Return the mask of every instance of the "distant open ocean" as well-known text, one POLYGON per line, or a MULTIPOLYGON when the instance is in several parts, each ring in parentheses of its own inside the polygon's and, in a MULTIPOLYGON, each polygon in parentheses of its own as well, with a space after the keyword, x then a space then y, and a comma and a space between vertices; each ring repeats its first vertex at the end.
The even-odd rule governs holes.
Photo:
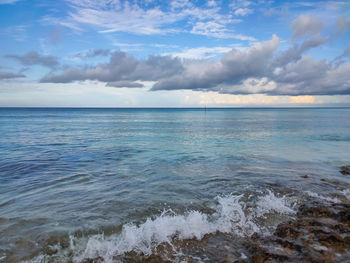
POLYGON ((339 173, 340 166, 350 165, 350 108, 226 109, 110 109, 40 108, 0 108, 0 262, 140 262, 140 257, 157 256, 176 262, 216 262, 215 257, 219 257, 225 242, 224 238, 220 239, 220 233, 227 233, 236 241, 232 254, 238 258, 245 259, 249 256, 239 242, 255 233, 268 236, 278 224, 294 217, 301 202, 313 198, 326 202, 350 199, 350 176, 339 173), (208 234, 216 237, 216 246, 204 240, 208 234), (194 240, 199 241, 195 247, 188 244, 194 240))

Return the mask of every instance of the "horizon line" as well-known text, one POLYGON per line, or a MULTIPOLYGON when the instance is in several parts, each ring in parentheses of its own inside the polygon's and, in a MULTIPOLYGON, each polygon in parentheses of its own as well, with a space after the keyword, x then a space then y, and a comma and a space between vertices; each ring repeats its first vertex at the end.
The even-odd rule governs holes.
POLYGON ((201 109, 205 110, 214 109, 323 109, 330 108, 328 109, 335 108, 350 108, 350 106, 248 106, 244 107, 236 106, 238 107, 233 106, 227 107, 209 107, 205 106, 201 107, 160 107, 155 106, 149 107, 112 107, 99 107, 81 106, 75 107, 77 106, 0 106, 0 109, 201 109))

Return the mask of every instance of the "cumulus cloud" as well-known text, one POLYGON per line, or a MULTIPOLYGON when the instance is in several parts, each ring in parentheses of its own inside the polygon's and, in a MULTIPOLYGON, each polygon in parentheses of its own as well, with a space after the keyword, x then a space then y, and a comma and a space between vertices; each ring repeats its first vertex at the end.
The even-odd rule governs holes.
MULTIPOLYGON (((93 67, 89 66, 82 68, 70 67, 65 69, 60 73, 50 73, 42 78, 41 82, 67 83, 75 81, 96 80, 107 83, 107 86, 136 88, 141 87, 143 81, 153 81, 152 91, 165 90, 180 90, 211 91, 226 94, 264 94, 272 96, 277 95, 286 95, 301 96, 350 94, 350 62, 335 63, 324 60, 318 60, 312 56, 303 54, 313 48, 322 46, 328 39, 313 30, 311 35, 300 43, 294 43, 292 47, 284 51, 278 51, 281 39, 275 35, 270 40, 253 43, 249 48, 232 49, 224 54, 219 60, 211 60, 207 58, 199 59, 189 59, 170 56, 152 56, 140 60, 124 52, 119 51, 113 52, 108 63, 103 63, 93 67)), ((310 97, 301 98, 294 102, 311 101, 310 97)), ((350 50, 349 46, 344 52, 343 56, 349 56, 350 50)))
POLYGON ((138 80, 149 81, 153 81, 174 75, 182 71, 183 70, 183 66, 181 62, 178 58, 173 58, 169 56, 151 56, 144 60, 138 60, 132 56, 120 51, 116 51, 112 55, 108 63, 101 64, 95 67, 90 67, 82 69, 71 67, 65 69, 62 73, 57 75, 53 74, 49 74, 42 78, 40 82, 68 83, 77 80, 97 80, 105 82, 122 81, 120 80, 134 81, 138 80))
POLYGON ((39 65, 51 68, 56 68, 59 64, 59 63, 56 57, 48 55, 42 55, 37 52, 32 52, 27 53, 23 55, 16 55, 10 54, 4 57, 14 59, 18 61, 23 65, 26 66, 36 65, 39 65))
POLYGON ((303 42, 300 45, 295 43, 294 42, 293 46, 288 49, 284 51, 279 53, 275 59, 275 66, 278 67, 288 64, 290 62, 296 61, 300 59, 303 53, 313 48, 320 46, 326 42, 327 38, 324 37, 319 34, 312 36, 308 39, 303 42))
POLYGON ((346 63, 342 65, 335 66, 328 63, 324 60, 315 60, 315 58, 311 56, 306 56, 295 62, 287 64, 285 67, 274 76, 274 80, 277 84, 277 88, 268 94, 299 95, 329 95, 350 94, 350 63, 346 63))
POLYGON ((291 24, 291 29, 293 33, 292 38, 296 38, 301 37, 308 35, 313 35, 321 32, 323 28, 324 24, 323 20, 314 16, 303 15, 299 15, 291 24))
POLYGON ((207 62, 203 63, 199 62, 185 64, 186 70, 182 75, 175 75, 170 78, 158 81, 151 90, 193 89, 202 90, 209 90, 221 85, 234 85, 240 83, 241 81, 250 77, 256 77, 263 76, 266 71, 274 53, 279 46, 280 40, 275 34, 272 39, 268 41, 255 43, 251 47, 244 51, 233 49, 217 62, 207 62))
POLYGON ((26 76, 22 74, 16 74, 8 72, 0 72, 0 80, 2 79, 6 79, 21 78, 26 76))

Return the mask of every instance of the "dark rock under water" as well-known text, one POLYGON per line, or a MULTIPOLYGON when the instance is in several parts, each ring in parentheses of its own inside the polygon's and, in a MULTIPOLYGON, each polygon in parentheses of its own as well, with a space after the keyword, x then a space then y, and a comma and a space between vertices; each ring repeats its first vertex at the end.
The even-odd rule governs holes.
POLYGON ((344 175, 350 175, 350 165, 348 166, 342 166, 340 172, 341 173, 344 175))

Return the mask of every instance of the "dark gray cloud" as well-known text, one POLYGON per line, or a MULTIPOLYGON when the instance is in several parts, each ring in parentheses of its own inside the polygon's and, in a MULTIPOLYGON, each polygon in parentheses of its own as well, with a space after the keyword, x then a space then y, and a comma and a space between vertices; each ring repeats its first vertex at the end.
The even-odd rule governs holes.
POLYGON ((90 67, 82 69, 71 67, 67 68, 60 74, 48 74, 41 79, 41 82, 68 83, 68 82, 84 80, 97 80, 105 82, 122 81, 122 80, 133 81, 139 80, 148 81, 154 81, 177 74, 183 70, 183 66, 180 59, 167 56, 151 56, 145 60, 138 60, 132 56, 120 51, 116 51, 112 55, 108 63, 101 64, 95 67, 90 67))
POLYGON ((21 78, 26 77, 26 76, 22 74, 18 74, 7 72, 0 72, 0 80, 2 79, 6 79, 21 78))
POLYGON ((59 64, 59 63, 56 57, 48 55, 42 55, 37 52, 32 51, 27 53, 23 55, 12 55, 14 54, 7 55, 4 57, 14 59, 18 61, 23 65, 28 66, 35 65, 39 65, 51 68, 56 68, 59 64))
POLYGON ((128 88, 140 88, 144 87, 144 85, 140 83, 136 82, 128 81, 116 81, 112 82, 108 82, 106 85, 106 86, 110 87, 123 88, 121 87, 128 88))
POLYGON ((291 25, 291 29, 293 33, 291 38, 295 38, 302 37, 308 35, 312 35, 320 33, 322 30, 324 25, 324 21, 314 16, 300 15, 293 21, 291 25))

